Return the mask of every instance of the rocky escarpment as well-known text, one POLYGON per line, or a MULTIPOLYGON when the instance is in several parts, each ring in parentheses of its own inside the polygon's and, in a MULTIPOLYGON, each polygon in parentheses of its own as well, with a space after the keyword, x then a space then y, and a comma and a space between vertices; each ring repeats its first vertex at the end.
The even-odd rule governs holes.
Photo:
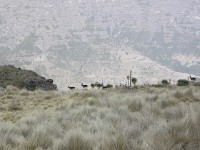
POLYGON ((30 70, 24 70, 20 68, 17 68, 11 65, 6 65, 4 66, 0 66, 0 86, 4 88, 5 88, 9 85, 12 85, 21 89, 26 89, 32 91, 39 89, 47 91, 52 90, 57 90, 57 85, 53 84, 53 80, 51 79, 45 79, 45 78, 30 70))

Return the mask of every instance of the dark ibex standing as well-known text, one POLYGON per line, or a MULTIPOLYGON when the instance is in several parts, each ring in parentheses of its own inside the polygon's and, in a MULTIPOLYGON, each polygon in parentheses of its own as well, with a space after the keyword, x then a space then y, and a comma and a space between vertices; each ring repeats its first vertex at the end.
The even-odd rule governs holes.
POLYGON ((197 78, 193 77, 190 76, 191 81, 196 81, 196 79, 197 78))
POLYGON ((86 89, 87 89, 88 85, 84 85, 82 82, 81 86, 86 89))
POLYGON ((71 90, 75 89, 75 87, 69 87, 69 86, 67 87, 71 90))
POLYGON ((107 89, 108 87, 107 86, 103 86, 102 89, 107 89))
POLYGON ((105 85, 107 86, 102 86, 102 89, 108 89, 113 87, 113 85, 109 84, 105 85))

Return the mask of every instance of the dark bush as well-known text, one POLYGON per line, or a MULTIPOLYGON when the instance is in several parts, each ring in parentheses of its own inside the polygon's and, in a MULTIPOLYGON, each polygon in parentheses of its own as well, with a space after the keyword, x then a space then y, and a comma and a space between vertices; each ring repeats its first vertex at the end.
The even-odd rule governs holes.
POLYGON ((99 90, 102 86, 103 88, 103 84, 101 84, 97 82, 96 81, 95 85, 99 90))
POLYGON ((53 79, 47 79, 47 83, 49 84, 53 84, 53 79))
POLYGON ((180 79, 177 81, 177 85, 180 86, 185 86, 189 85, 189 81, 184 79, 180 79))
POLYGON ((164 79, 163 81, 162 79, 162 85, 169 85, 169 84, 168 80, 164 79))

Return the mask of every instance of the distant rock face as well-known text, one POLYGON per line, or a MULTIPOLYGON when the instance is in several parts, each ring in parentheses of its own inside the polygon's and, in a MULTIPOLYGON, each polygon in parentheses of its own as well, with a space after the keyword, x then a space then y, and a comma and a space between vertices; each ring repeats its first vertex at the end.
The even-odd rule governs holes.
POLYGON ((186 78, 190 75, 200 76, 199 70, 200 66, 200 0, 102 0, 21 0, 13 1, 1 0, 0 7, 0 65, 12 64, 29 70, 33 70, 43 76, 47 77, 49 76, 55 80, 59 88, 66 89, 68 85, 73 86, 82 82, 86 83, 99 82, 104 78, 108 82, 115 84, 125 83, 127 74, 132 68, 134 77, 138 78, 138 83, 156 83, 164 78, 168 79, 177 80, 180 78, 186 78), (186 77, 179 73, 187 73, 186 77))
POLYGON ((21 68, 17 68, 11 65, 8 65, 4 66, 0 66, 0 87, 6 88, 6 86, 11 85, 12 85, 21 89, 26 89, 32 91, 39 89, 47 91, 52 90, 57 90, 57 85, 53 84, 53 80, 51 79, 46 79, 43 77, 32 71, 28 70, 22 70, 21 68))

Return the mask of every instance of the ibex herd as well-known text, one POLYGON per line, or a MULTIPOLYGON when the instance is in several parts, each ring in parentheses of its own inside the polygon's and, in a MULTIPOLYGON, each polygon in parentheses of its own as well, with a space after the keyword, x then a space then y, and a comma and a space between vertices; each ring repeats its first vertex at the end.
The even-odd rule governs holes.
MULTIPOLYGON (((103 86, 103 84, 99 84, 98 82, 95 84, 98 89, 102 88, 103 89, 107 89, 113 87, 112 85, 103 86)), ((81 86, 84 88, 82 89, 87 89, 88 87, 88 85, 82 83, 81 86)), ((70 86, 67 87, 71 90, 76 89, 76 87, 70 86)), ((93 86, 92 88, 94 88, 93 86)))
MULTIPOLYGON (((82 83, 81 86, 84 88, 82 89, 87 89, 88 85, 86 85, 82 83)), ((67 87, 71 90, 76 89, 76 87, 69 86, 67 87)))
MULTIPOLYGON (((95 86, 96 87, 99 89, 101 88, 102 89, 108 89, 113 87, 113 85, 109 84, 105 86, 104 87, 103 83, 100 83, 96 82, 95 84, 91 84, 92 90, 95 86)), ((197 80, 197 78, 195 77, 190 76, 188 77, 188 81, 191 80, 189 81, 196 82, 197 80)), ((82 83, 81 85, 83 89, 87 89, 88 87, 88 85, 82 83)), ((126 85, 120 84, 120 87, 129 88, 130 88, 130 87, 126 85)), ((71 90, 76 89, 76 87, 72 87, 68 86, 69 89, 71 90)))

